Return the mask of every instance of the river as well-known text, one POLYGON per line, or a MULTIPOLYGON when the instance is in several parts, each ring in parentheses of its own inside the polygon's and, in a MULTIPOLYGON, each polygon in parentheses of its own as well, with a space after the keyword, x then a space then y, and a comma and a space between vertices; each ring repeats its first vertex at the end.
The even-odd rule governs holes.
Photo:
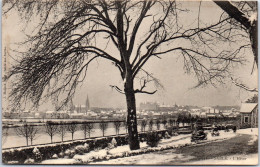
MULTIPOLYGON (((2 133, 7 132, 7 133, 2 136, 2 148, 6 148, 17 147, 26 146, 26 141, 25 137, 19 136, 16 134, 15 129, 14 127, 8 127, 4 128, 3 129, 2 133)), ((51 141, 50 137, 45 131, 45 127, 43 126, 37 126, 38 130, 35 138, 33 141, 33 145, 40 144, 44 144, 51 143, 51 141)), ((99 123, 94 123, 94 127, 90 137, 100 137, 102 136, 102 132, 99 127, 99 123)), ((105 132, 105 136, 117 135, 116 134, 116 133, 114 125, 111 121, 110 123, 109 121, 107 130, 105 132)), ((78 129, 75 133, 74 136, 74 140, 80 139, 84 139, 84 134, 82 130, 81 131, 78 124, 78 129)), ((59 142, 61 141, 61 137, 57 134, 55 134, 53 138, 53 142, 59 142)), ((71 140, 71 134, 70 132, 66 132, 66 134, 64 138, 64 142, 65 141, 71 140)), ((119 133, 121 134, 125 134, 127 132, 126 131, 125 127, 121 126, 120 129, 119 133)), ((139 124, 138 126, 138 130, 140 133, 141 129, 141 127, 139 124)), ((155 124, 152 129, 157 129, 155 124)), ((163 125, 160 125, 160 129, 163 129, 163 125)), ((148 128, 150 127, 146 126, 146 130, 150 129, 148 128)))

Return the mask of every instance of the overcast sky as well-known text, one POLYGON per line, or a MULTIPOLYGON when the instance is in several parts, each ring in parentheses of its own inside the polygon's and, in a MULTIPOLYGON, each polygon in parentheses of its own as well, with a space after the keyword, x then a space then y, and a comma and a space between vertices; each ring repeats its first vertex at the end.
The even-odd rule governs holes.
MULTIPOLYGON (((145 69, 154 74, 154 76, 160 80, 164 87, 164 90, 159 90, 155 95, 138 94, 136 95, 137 105, 138 107, 140 102, 157 102, 166 104, 191 105, 203 106, 224 105, 239 105, 253 94, 249 93, 233 85, 229 79, 224 85, 220 85, 216 88, 211 86, 200 88, 192 89, 196 84, 196 77, 184 73, 182 58, 178 56, 166 56, 162 59, 153 59, 146 64, 145 69)), ((88 95, 91 106, 102 107, 125 107, 125 96, 111 89, 110 85, 117 85, 122 87, 123 83, 120 77, 119 71, 109 62, 99 59, 99 60, 91 64, 88 70, 86 79, 82 85, 77 88, 76 95, 73 101, 76 104, 84 104, 88 95)), ((8 18, 3 17, 2 32, 2 48, 7 47, 18 47, 13 43, 24 40, 21 29, 22 22, 14 11, 8 18)), ((253 58, 252 52, 248 51, 246 57, 248 58, 248 62, 245 66, 235 67, 234 73, 238 78, 251 87, 257 87, 257 73, 255 72, 250 76, 253 58)), ((218 18, 222 11, 212 2, 203 2, 201 8, 201 15, 200 19, 204 22, 209 22, 218 18)), ((190 17, 183 18, 183 22, 193 22, 194 17, 198 12, 198 3, 185 3, 181 6, 184 6, 191 10, 190 13, 190 17)), ((40 107, 41 110, 49 110, 53 109, 50 102, 47 102, 40 107)))

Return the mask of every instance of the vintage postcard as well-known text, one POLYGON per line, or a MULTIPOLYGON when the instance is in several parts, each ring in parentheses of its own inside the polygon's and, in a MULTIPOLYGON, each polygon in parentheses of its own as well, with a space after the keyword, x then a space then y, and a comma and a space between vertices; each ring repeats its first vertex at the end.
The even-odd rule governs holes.
POLYGON ((107 165, 258 165, 258 53, 257 38, 258 12, 257 1, 172 0, 3 0, 2 5, 2 164, 18 164, 107 165))

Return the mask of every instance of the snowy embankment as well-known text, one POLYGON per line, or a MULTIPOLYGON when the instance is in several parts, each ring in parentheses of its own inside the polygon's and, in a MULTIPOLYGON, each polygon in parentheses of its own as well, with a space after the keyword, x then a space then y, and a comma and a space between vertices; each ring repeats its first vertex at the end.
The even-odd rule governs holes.
MULTIPOLYGON (((190 134, 186 134, 184 135, 174 136, 169 139, 162 139, 157 147, 148 147, 146 143, 144 142, 139 144, 141 148, 138 150, 130 150, 128 145, 120 146, 110 149, 103 149, 99 150, 91 151, 82 155, 75 155, 72 159, 66 158, 53 159, 42 161, 42 164, 78 164, 95 163, 95 162, 99 164, 109 164, 113 163, 113 159, 114 159, 136 155, 153 152, 157 151, 161 151, 171 149, 187 146, 191 145, 195 145, 195 143, 191 143, 190 139, 191 135, 190 134)), ((232 132, 234 131, 226 132, 220 131, 220 136, 218 136, 212 137, 211 134, 208 134, 207 140, 200 143, 204 143, 216 141, 227 139, 234 137, 238 134, 234 133, 232 132)))
MULTIPOLYGON (((258 163, 258 154, 251 154, 247 155, 243 154, 236 154, 236 155, 220 157, 216 157, 216 158, 199 161, 188 162, 190 163, 187 163, 191 165, 196 164, 205 165, 209 164, 220 165, 226 164, 224 165, 257 165, 258 163)), ((251 140, 248 143, 248 145, 253 145, 254 142, 258 140, 258 128, 251 128, 247 129, 239 129, 237 132, 237 134, 244 134, 249 135, 251 136, 251 140)))

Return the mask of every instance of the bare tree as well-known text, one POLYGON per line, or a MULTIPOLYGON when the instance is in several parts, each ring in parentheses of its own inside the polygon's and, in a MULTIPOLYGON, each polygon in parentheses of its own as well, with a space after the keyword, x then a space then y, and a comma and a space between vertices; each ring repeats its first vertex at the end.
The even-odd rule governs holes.
POLYGON ((2 127, 2 143, 3 145, 6 141, 8 137, 9 133, 8 134, 9 128, 7 127, 2 127))
POLYGON ((93 131, 94 125, 93 123, 88 123, 87 126, 87 132, 90 139, 91 132, 93 131))
POLYGON ((120 120, 117 120, 112 123, 114 123, 115 131, 116 129, 116 134, 119 135, 119 133, 121 125, 122 125, 120 120))
POLYGON ((140 148, 138 140, 135 93, 155 94, 161 84, 153 75, 144 69, 145 64, 155 57, 160 59, 166 55, 182 55, 184 62, 184 67, 187 72, 196 76, 198 80, 197 86, 219 82, 223 82, 223 78, 228 75, 233 64, 243 62, 240 52, 246 49, 247 45, 238 46, 234 50, 224 51, 219 51, 219 47, 214 44, 218 43, 225 45, 239 41, 236 37, 239 31, 231 31, 228 26, 228 18, 202 27, 182 26, 179 20, 179 14, 186 11, 175 1, 131 1, 127 0, 119 1, 107 1, 103 0, 87 2, 82 0, 61 1, 63 0, 41 2, 37 0, 27 1, 17 0, 3 1, 4 15, 13 9, 18 9, 23 20, 30 22, 31 17, 39 17, 39 23, 34 30, 38 33, 31 33, 23 44, 31 46, 23 53, 19 52, 20 58, 17 64, 13 66, 6 78, 10 79, 14 76, 11 96, 14 107, 29 99, 37 107, 43 98, 60 97, 60 108, 71 100, 78 84, 84 80, 89 65, 95 60, 100 58, 112 62, 119 71, 124 84, 122 88, 116 85, 111 85, 112 88, 125 95, 127 106, 127 121, 129 137, 129 145, 131 150, 140 148), (140 88, 134 88, 134 81, 140 82, 140 88), (153 82, 156 90, 151 90, 148 85, 153 82), (174 44, 189 43, 186 47, 174 44), (98 45, 99 41, 108 44, 104 46, 98 45), (112 47, 116 52, 109 53, 112 47), (140 28, 143 23, 148 24, 144 27, 140 28))
POLYGON ((60 123, 57 130, 58 135, 61 137, 61 138, 62 143, 64 140, 65 134, 66 136, 67 129, 67 125, 63 123, 60 123))
POLYGON ((154 122, 152 118, 149 122, 149 130, 152 131, 153 129, 154 122))
POLYGON ((99 126, 102 132, 103 136, 105 136, 105 131, 107 130, 108 126, 108 122, 106 122, 102 120, 99 124, 99 126))
POLYGON ((83 132, 84 136, 84 139, 86 139, 87 133, 87 128, 86 123, 83 123, 83 125, 82 123, 80 127, 83 132))
POLYGON ((87 123, 83 123, 81 126, 81 130, 82 128, 84 135, 85 140, 87 135, 87 133, 90 139, 90 134, 91 134, 93 127, 94 129, 94 124, 91 122, 85 122, 87 123))
POLYGON ((258 93, 258 88, 251 88, 238 79, 233 79, 233 77, 231 77, 232 82, 237 86, 249 92, 253 92, 258 93))
POLYGON ((258 103, 258 94, 255 94, 254 96, 249 99, 246 100, 246 103, 258 103))
POLYGON ((25 137, 27 146, 29 145, 28 140, 29 140, 30 132, 29 126, 31 126, 26 123, 24 123, 23 126, 19 127, 17 127, 16 126, 15 131, 18 136, 25 137))
POLYGON ((143 132, 145 132, 145 128, 147 125, 147 121, 148 120, 144 119, 142 120, 141 121, 141 128, 143 132))
MULTIPOLYGON (((249 35, 249 38, 251 42, 251 45, 254 56, 254 60, 257 66, 258 66, 258 49, 257 44, 258 46, 257 31, 257 21, 258 23, 257 16, 257 1, 241 1, 235 2, 225 1, 221 1, 213 0, 221 9, 227 13, 229 17, 233 18, 236 22, 240 24, 240 28, 242 29, 241 25, 243 28, 249 35)), ((232 22, 231 23, 231 24, 236 25, 236 23, 232 22)))
POLYGON ((73 141, 74 134, 77 130, 77 122, 72 122, 67 124, 67 129, 71 134, 72 139, 73 141))
POLYGON ((169 123, 170 127, 173 127, 174 121, 171 117, 169 120, 169 123))
POLYGON ((49 135, 51 139, 51 144, 53 141, 53 136, 57 133, 58 129, 58 124, 50 121, 47 121, 45 125, 45 132, 49 135))
POLYGON ((161 121, 158 119, 156 121, 157 130, 160 130, 161 121))
POLYGON ((39 131, 40 130, 36 127, 38 126, 31 125, 27 128, 29 128, 29 138, 31 142, 31 146, 33 143, 33 141, 36 137, 36 135, 39 131))
POLYGON ((167 124, 167 120, 164 118, 163 117, 162 124, 164 125, 164 129, 166 129, 167 124))
MULTIPOLYGON (((221 1, 213 0, 226 14, 227 15, 222 15, 222 17, 228 17, 232 18, 230 21, 230 25, 231 25, 246 32, 250 41, 251 47, 251 49, 253 53, 254 61, 251 74, 252 73, 256 64, 257 70, 258 68, 258 46, 257 48, 258 42, 258 17, 257 19, 258 10, 257 1, 221 1)), ((237 86, 249 92, 258 92, 258 88, 251 88, 238 79, 233 79, 235 78, 231 77, 231 81, 237 86)))
POLYGON ((36 135, 38 131, 38 128, 36 126, 30 125, 26 123, 24 123, 23 126, 19 127, 16 127, 15 130, 16 134, 19 136, 25 137, 27 146, 29 145, 29 138, 30 140, 32 145, 34 138, 35 140, 36 135))
POLYGON ((123 121, 123 125, 126 131, 127 134, 127 122, 125 121, 123 121))

